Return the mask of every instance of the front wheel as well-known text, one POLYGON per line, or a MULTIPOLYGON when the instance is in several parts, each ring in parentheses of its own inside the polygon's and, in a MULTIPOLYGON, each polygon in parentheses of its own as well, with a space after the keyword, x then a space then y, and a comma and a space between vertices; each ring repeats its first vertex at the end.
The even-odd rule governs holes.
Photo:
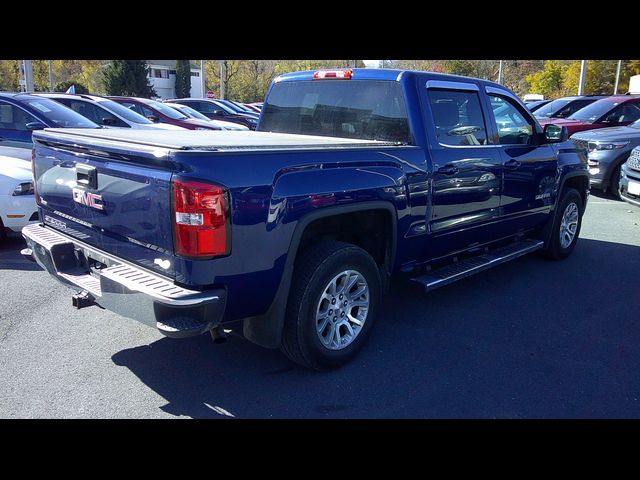
POLYGON ((621 164, 616 167, 611 176, 610 185, 609 191, 614 198, 618 200, 622 200, 621 196, 620 187, 621 164))
POLYGON ((575 247, 580 231, 583 212, 583 203, 582 198, 578 191, 574 189, 567 189, 560 200, 551 233, 551 237, 544 253, 549 257, 556 260, 560 260, 569 256, 575 247))
POLYGON ((294 272, 287 309, 281 349, 291 360, 306 367, 321 370, 338 367, 349 361, 362 347, 373 325, 382 290, 379 272, 374 259, 364 250, 352 244, 334 241, 324 241, 303 252, 294 272))

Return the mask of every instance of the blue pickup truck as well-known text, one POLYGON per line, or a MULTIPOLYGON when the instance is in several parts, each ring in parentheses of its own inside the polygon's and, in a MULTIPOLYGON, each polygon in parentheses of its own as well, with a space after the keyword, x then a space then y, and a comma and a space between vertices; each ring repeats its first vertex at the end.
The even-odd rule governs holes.
POLYGON ((215 341, 224 339, 224 327, 236 327, 248 339, 267 348, 279 348, 293 361, 316 370, 337 367, 351 359, 363 345, 375 322, 393 322, 391 318, 375 318, 394 273, 405 272, 428 291, 536 250, 554 259, 566 258, 575 248, 589 192, 586 152, 567 140, 567 129, 550 124, 543 129, 513 92, 498 84, 473 78, 414 71, 342 69, 292 73, 278 76, 270 87, 256 132, 146 131, 47 129, 33 133, 35 193, 42 222, 23 228, 28 248, 23 251, 57 279, 76 290, 72 303, 79 308, 95 304, 153 326, 169 337, 183 337, 210 332, 215 341))

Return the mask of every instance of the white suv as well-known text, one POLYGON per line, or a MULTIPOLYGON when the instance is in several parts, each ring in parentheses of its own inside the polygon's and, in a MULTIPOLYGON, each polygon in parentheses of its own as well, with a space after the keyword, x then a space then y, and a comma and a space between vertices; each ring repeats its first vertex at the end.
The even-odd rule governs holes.
POLYGON ((31 149, 0 146, 0 240, 4 237, 8 230, 19 234, 23 226, 38 221, 37 207, 34 199, 31 164, 31 149))

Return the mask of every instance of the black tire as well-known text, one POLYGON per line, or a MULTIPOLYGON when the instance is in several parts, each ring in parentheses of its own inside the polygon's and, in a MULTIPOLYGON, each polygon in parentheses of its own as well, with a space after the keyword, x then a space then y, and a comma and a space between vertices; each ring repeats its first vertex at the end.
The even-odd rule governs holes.
POLYGON ((4 241, 5 240, 7 236, 5 228, 1 218, 0 219, 0 241, 4 241))
POLYGON ((561 260, 569 256, 575 247, 579 236, 584 209, 582 197, 577 190, 571 188, 564 191, 560 200, 555 216, 550 239, 546 248, 543 253, 548 257, 555 260, 561 260), (571 203, 576 204, 578 211, 578 222, 576 232, 569 246, 563 247, 560 240, 560 231, 563 215, 571 203))
POLYGON ((621 167, 622 163, 616 167, 611 176, 609 184, 609 192, 614 198, 618 200, 622 200, 620 190, 620 181, 621 167))
POLYGON ((365 343, 373 325, 382 293, 380 275, 375 261, 365 250, 352 244, 335 241, 323 241, 311 247, 297 260, 290 290, 281 346, 282 352, 291 360, 303 366, 317 370, 324 370, 339 367, 352 359, 365 343), (363 276, 369 288, 369 306, 366 317, 359 332, 348 345, 341 349, 332 350, 323 345, 316 330, 316 310, 326 287, 335 276, 346 270, 355 270, 363 276))

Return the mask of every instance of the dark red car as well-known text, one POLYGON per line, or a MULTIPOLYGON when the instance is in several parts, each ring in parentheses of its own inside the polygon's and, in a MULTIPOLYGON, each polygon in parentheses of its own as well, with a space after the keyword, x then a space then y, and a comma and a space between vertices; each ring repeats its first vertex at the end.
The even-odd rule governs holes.
POLYGON ((221 128, 207 121, 191 118, 167 105, 157 101, 143 98, 133 97, 107 97, 125 106, 154 122, 166 123, 193 130, 221 130, 221 128))
POLYGON ((619 95, 604 98, 596 101, 577 111, 567 118, 558 118, 538 119, 543 128, 546 124, 554 124, 567 127, 569 135, 582 131, 608 127, 621 126, 626 126, 640 118, 640 96, 628 95, 619 95))

